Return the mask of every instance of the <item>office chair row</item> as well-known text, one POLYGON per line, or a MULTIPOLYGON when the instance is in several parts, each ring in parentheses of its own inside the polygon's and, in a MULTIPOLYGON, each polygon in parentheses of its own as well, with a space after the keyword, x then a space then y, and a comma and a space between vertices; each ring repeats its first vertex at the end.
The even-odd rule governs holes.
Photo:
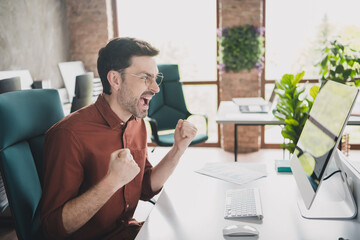
MULTIPOLYGON (((73 99, 72 98, 71 111, 69 112, 73 112, 92 103, 93 91, 93 79, 94 79, 92 74, 84 74, 76 76, 75 83, 75 93, 73 99)), ((13 78, 1 79, 0 82, 0 94, 13 91, 18 91, 22 89, 21 84, 20 77, 11 77, 13 78)), ((38 84, 34 84, 33 88, 42 88, 41 84, 37 83, 38 84)))

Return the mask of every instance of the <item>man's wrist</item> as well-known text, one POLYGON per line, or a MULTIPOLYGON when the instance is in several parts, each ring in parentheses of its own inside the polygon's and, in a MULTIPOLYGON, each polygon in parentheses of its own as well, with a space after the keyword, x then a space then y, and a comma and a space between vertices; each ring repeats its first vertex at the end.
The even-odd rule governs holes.
POLYGON ((171 149, 170 152, 173 157, 174 158, 176 159, 181 157, 185 151, 186 149, 186 148, 184 149, 180 148, 176 145, 174 144, 171 149))
POLYGON ((113 174, 109 173, 107 173, 103 179, 101 181, 104 186, 111 191, 115 192, 123 186, 126 185, 122 183, 118 181, 118 180, 113 174))

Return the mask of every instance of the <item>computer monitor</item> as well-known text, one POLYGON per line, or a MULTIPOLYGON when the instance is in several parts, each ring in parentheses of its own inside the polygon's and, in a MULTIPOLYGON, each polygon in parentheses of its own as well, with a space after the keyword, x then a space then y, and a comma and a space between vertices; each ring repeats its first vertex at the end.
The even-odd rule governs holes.
POLYGON ((337 149, 339 143, 353 106, 359 91, 356 87, 352 87, 332 81, 327 81, 318 94, 309 115, 299 139, 290 163, 293 174, 300 192, 300 199, 298 203, 302 216, 309 218, 353 218, 357 213, 356 205, 348 185, 345 173, 342 169, 341 156, 337 149))

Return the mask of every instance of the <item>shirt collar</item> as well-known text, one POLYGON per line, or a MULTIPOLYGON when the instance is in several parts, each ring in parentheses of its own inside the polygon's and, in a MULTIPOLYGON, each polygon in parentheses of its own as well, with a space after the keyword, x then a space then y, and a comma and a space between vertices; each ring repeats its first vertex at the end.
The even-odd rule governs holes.
MULTIPOLYGON (((123 128, 126 126, 126 122, 125 122, 118 117, 112 110, 107 102, 104 97, 104 93, 103 93, 99 95, 95 103, 95 105, 99 112, 102 116, 104 120, 108 123, 110 127, 114 129, 117 128, 123 128)), ((138 119, 134 116, 132 115, 128 121, 134 120, 138 121, 138 119)))

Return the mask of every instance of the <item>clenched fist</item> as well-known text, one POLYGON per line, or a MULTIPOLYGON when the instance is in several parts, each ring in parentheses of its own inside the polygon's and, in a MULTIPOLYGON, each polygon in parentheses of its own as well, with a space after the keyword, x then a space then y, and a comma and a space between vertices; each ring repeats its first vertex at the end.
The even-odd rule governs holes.
POLYGON ((133 180, 140 171, 140 169, 136 162, 134 160, 129 149, 125 148, 126 149, 121 149, 117 150, 112 153, 111 153, 108 172, 109 177, 110 175, 114 185, 118 188, 120 188, 126 184, 133 180))
POLYGON ((193 124, 186 120, 182 120, 180 119, 177 124, 176 129, 175 127, 174 140, 175 140, 174 145, 178 147, 180 149, 184 151, 190 144, 193 139, 196 135, 197 131, 197 129, 193 124))

